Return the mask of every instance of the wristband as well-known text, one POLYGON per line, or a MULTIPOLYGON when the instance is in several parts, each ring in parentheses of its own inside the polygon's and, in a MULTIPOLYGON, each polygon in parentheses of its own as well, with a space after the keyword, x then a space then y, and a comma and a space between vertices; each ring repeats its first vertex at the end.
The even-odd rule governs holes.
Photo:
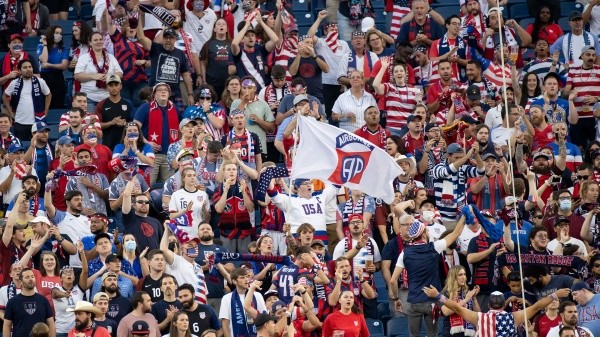
POLYGON ((396 301, 400 299, 397 297, 395 298, 388 298, 392 301, 396 301))
POLYGON ((559 300, 558 295, 557 297, 556 293, 553 293, 549 295, 552 299, 556 301, 559 300))
POLYGON ((442 294, 439 300, 439 302, 443 304, 447 302, 448 298, 443 295, 442 294))
POLYGON ((366 281, 368 280, 364 279, 360 281, 361 284, 365 282, 368 282, 366 281))

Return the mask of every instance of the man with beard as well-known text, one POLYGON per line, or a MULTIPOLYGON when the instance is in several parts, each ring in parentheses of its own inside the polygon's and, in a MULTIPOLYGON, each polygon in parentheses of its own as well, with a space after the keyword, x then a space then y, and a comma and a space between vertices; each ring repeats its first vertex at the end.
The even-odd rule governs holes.
POLYGON ((113 150, 116 145, 121 143, 122 139, 122 134, 127 122, 131 122, 131 116, 134 111, 133 103, 129 100, 121 96, 123 85, 120 77, 113 74, 107 78, 107 89, 109 96, 105 99, 99 102, 96 109, 96 114, 103 129, 103 144, 113 150))
POLYGON ((132 305, 133 311, 120 320, 117 331, 117 336, 122 337, 132 337, 131 331, 132 331, 134 323, 139 320, 142 320, 148 323, 150 333, 149 334, 150 337, 161 337, 161 336, 157 321, 151 313, 151 306, 152 304, 150 296, 145 292, 139 291, 134 294, 132 301, 132 305))
POLYGON ((452 64, 448 59, 443 59, 438 62, 438 69, 439 81, 431 81, 431 82, 427 89, 427 98, 426 100, 428 111, 436 115, 442 113, 445 115, 445 110, 449 109, 452 103, 451 101, 452 85, 460 85, 453 76, 452 69, 452 64))
POLYGON ((412 1, 412 11, 413 17, 410 21, 403 23, 396 41, 396 44, 402 44, 409 43, 413 46, 424 44, 429 48, 434 40, 440 39, 444 35, 442 27, 433 18, 428 15, 430 8, 429 3, 424 0, 412 1))
MULTIPOLYGON (((483 55, 486 59, 491 60, 495 57, 499 60, 499 57, 495 56, 496 52, 495 48, 500 41, 500 27, 503 35, 502 40, 504 44, 512 49, 519 49, 518 54, 518 60, 513 61, 514 65, 518 62, 522 67, 522 57, 520 53, 520 46, 526 47, 530 44, 532 39, 528 32, 514 20, 505 20, 502 13, 497 7, 492 7, 488 12, 487 21, 488 19, 488 28, 485 30, 480 42, 484 49, 483 55)), ((510 55, 507 51, 503 55, 510 55)), ((495 63, 500 65, 500 62, 495 63)))
POLYGON ((93 300, 94 306, 100 310, 100 314, 95 316, 94 323, 98 326, 106 328, 111 335, 111 337, 116 337, 116 333, 118 325, 114 320, 106 317, 108 309, 109 303, 109 297, 107 293, 103 292, 99 292, 94 295, 93 300))
POLYGON ((22 191, 22 179, 27 175, 33 175, 37 176, 37 171, 31 166, 24 161, 24 150, 20 145, 12 144, 8 150, 8 154, 5 166, 0 169, 0 191, 3 195, 3 203, 5 204, 4 209, 6 209, 8 205, 18 193, 22 191))
MULTIPOLYGON (((39 186, 38 177, 34 175, 25 175, 21 180, 23 190, 22 190, 25 195, 25 201, 28 206, 28 213, 33 216, 46 216, 46 210, 43 204, 44 202, 43 198, 38 197, 39 186)), ((6 216, 8 216, 13 209, 17 199, 18 194, 9 204, 6 210, 6 216)))
MULTIPOLYGON (((118 281, 120 290, 123 296, 130 298, 133 295, 138 279, 135 275, 132 265, 120 255, 112 254, 112 253, 105 257, 102 254, 97 260, 89 262, 90 272, 94 266, 96 271, 94 275, 91 271, 89 275, 94 276, 100 274, 103 276, 109 271, 118 275, 118 281), (104 258, 104 264, 99 268, 102 258, 104 258)), ((90 277, 89 276, 88 281, 92 283, 91 292, 92 296, 99 291, 102 286, 102 282, 100 278, 90 277), (94 281, 89 281, 94 278, 94 281)), ((106 234, 96 236, 103 239, 101 243, 97 240, 99 246, 110 247, 110 243, 106 234)))
MULTIPOLYGON (((548 272, 548 268, 544 265, 534 264, 526 267, 524 271, 524 276, 528 279, 529 283, 532 287, 532 292, 536 297, 539 300, 559 289, 572 287, 574 283, 579 282, 585 283, 577 280, 570 276, 566 275, 552 275, 548 272)), ((538 233, 542 233, 546 234, 546 231, 538 233)))
POLYGON ((364 116, 365 124, 361 127, 354 131, 355 134, 367 140, 383 149, 385 148, 386 144, 386 139, 390 136, 390 132, 384 129, 380 124, 380 113, 379 109, 375 106, 369 106, 364 112, 364 116))
MULTIPOLYGON (((50 223, 49 219, 44 216, 37 216, 28 223, 34 235, 41 237, 46 237, 47 233, 49 232, 47 240, 43 244, 39 251, 35 251, 32 260, 36 269, 41 270, 41 252, 50 251, 56 254, 58 259, 58 264, 61 266, 65 266, 69 265, 69 259, 70 255, 76 254, 76 248, 67 234, 60 234, 58 227, 50 223)), ((32 240, 28 240, 27 246, 31 246, 32 240)))
POLYGON ((100 234, 105 233, 109 236, 113 243, 112 251, 116 253, 117 249, 121 249, 121 244, 119 240, 118 235, 115 236, 114 234, 119 234, 114 232, 112 233, 108 232, 108 227, 109 219, 105 214, 101 213, 95 213, 89 216, 90 222, 90 230, 92 234, 81 239, 82 243, 84 244, 84 248, 88 261, 93 259, 97 257, 97 251, 94 249, 95 245, 94 241, 96 236, 100 234))
POLYGON ((99 292, 103 292, 107 294, 109 299, 108 302, 107 317, 115 321, 118 325, 123 317, 133 310, 131 300, 121 295, 118 284, 118 274, 111 272, 107 272, 102 278, 102 286, 99 292))
MULTIPOLYGON (((485 17, 482 11, 481 5, 479 0, 466 0, 466 15, 462 17, 461 28, 462 30, 460 35, 466 38, 469 35, 468 30, 468 26, 472 26, 474 29, 474 34, 479 37, 483 35, 486 29, 486 22, 485 17)), ((487 8, 483 9, 487 12, 487 8)), ((486 6, 487 7, 487 2, 485 2, 486 6)))
MULTIPOLYGON (((560 62, 564 64, 568 64, 570 68, 581 66, 583 62, 581 57, 584 47, 589 46, 594 46, 594 54, 599 55, 600 51, 598 48, 598 38, 588 31, 584 30, 584 26, 583 22, 582 13, 578 11, 574 11, 569 14, 569 20, 570 32, 567 33, 561 36, 554 42, 550 48, 550 53, 559 52, 560 54, 560 62)), ((600 58, 596 63, 597 65, 600 60, 600 58)))
POLYGON ((159 249, 161 240, 163 227, 159 220, 149 216, 150 208, 150 200, 146 194, 136 194, 132 196, 135 183, 130 180, 125 187, 123 194, 123 203, 122 207, 123 217, 124 234, 133 234, 137 241, 138 247, 148 247, 148 249, 159 249))
POLYGON ((30 335, 32 325, 39 322, 46 323, 49 328, 49 337, 56 337, 55 323, 53 315, 53 311, 47 299, 43 296, 37 293, 35 286, 36 281, 34 271, 28 268, 24 268, 19 275, 22 285, 21 293, 10 299, 7 303, 4 317, 3 332, 3 336, 26 337, 30 335))
POLYGON ((49 87, 43 79, 33 75, 34 73, 32 62, 26 59, 19 61, 17 67, 21 76, 14 79, 3 92, 2 99, 4 104, 7 109, 9 114, 15 119, 14 126, 14 130, 15 134, 19 139, 27 141, 31 140, 31 128, 37 120, 45 117, 48 112, 52 97, 49 87))
MULTIPOLYGON (((483 75, 482 77, 483 67, 482 63, 478 60, 474 59, 470 59, 467 63, 466 70, 467 77, 467 81, 465 84, 467 88, 473 85, 477 86, 479 88, 481 95, 481 103, 494 106, 495 102, 498 98, 498 94, 495 86, 486 78, 483 75)), ((484 109, 485 112, 489 109, 484 109)))
POLYGON ((442 162, 446 148, 446 142, 441 136, 441 129, 436 123, 427 123, 424 128, 425 136, 427 139, 422 149, 415 151, 415 158, 418 164, 418 173, 424 175, 423 182, 428 195, 433 195, 434 182, 432 173, 435 166, 442 162))
POLYGON ((36 122, 31 129, 32 136, 30 146, 24 156, 24 160, 32 165, 39 174, 42 186, 45 186, 46 180, 46 176, 49 172, 51 168, 51 163, 55 154, 53 146, 49 143, 49 137, 48 137, 50 129, 46 123, 42 122, 36 122))
MULTIPOLYGON (((157 249, 153 249, 148 252, 147 257, 145 256, 140 257, 140 261, 146 259, 150 273, 140 279, 137 285, 137 290, 144 291, 150 295, 153 303, 157 302, 163 298, 162 282, 162 278, 165 274, 165 270, 166 266, 163 252, 157 249)), ((160 323, 162 321, 157 318, 160 323)))
POLYGON ((439 80, 439 76, 436 70, 435 63, 429 58, 428 54, 429 50, 426 45, 418 45, 413 48, 414 51, 411 55, 411 59, 413 59, 415 64, 414 73, 416 84, 423 87, 424 92, 427 92, 428 88, 430 82, 434 82, 439 80))
POLYGON ((74 144, 78 145, 82 144, 82 140, 81 135, 83 129, 84 111, 80 108, 76 107, 72 107, 68 112, 69 120, 68 128, 60 131, 61 136, 65 135, 69 136, 73 140, 74 144))
MULTIPOLYGON (((541 82, 547 74, 551 72, 558 73, 561 77, 566 76, 567 69, 562 64, 558 62, 558 56, 554 56, 550 57, 549 42, 543 38, 539 38, 535 45, 535 59, 532 60, 523 67, 521 71, 521 80, 524 79, 525 74, 531 72, 537 75, 541 82)), ((555 55, 559 55, 556 52, 555 55)))
POLYGON ((546 201, 550 200, 551 193, 560 189, 568 188, 572 186, 571 171, 567 169, 564 160, 560 157, 556 160, 550 148, 546 147, 533 154, 532 171, 535 173, 536 185, 541 200, 546 201), (556 181, 552 181, 552 177, 555 177, 556 181), (560 177, 560 181, 558 181, 558 177, 560 177))
MULTIPOLYGON (((178 284, 174 277, 168 274, 163 274, 159 280, 160 282, 160 292, 162 297, 152 305, 151 313, 156 319, 159 322, 158 327, 162 335, 168 334, 170 329, 171 324, 174 313, 183 309, 182 303, 176 298, 178 284)), ((152 293, 148 295, 152 297, 152 293)))
POLYGON ((576 303, 569 301, 565 301, 560 304, 558 311, 561 319, 560 324, 554 327, 550 328, 546 336, 549 337, 559 337, 559 332, 565 327, 569 327, 574 329, 575 333, 575 337, 594 336, 590 330, 586 327, 578 326, 578 312, 576 303))
MULTIPOLYGON (((228 253, 229 251, 221 245, 217 244, 213 241, 214 237, 214 232, 210 224, 205 222, 198 225, 198 234, 200 239, 200 243, 198 246, 198 255, 195 260, 195 262, 202 266, 203 271, 207 273, 210 271, 210 264, 209 260, 214 258, 214 254, 228 253)), ((217 268, 218 272, 217 274, 208 278, 206 283, 207 283, 208 296, 207 303, 214 308, 219 308, 222 298, 225 294, 224 283, 224 279, 229 279, 229 272, 234 269, 234 265, 230 263, 225 264, 217 263, 212 267, 217 268)))
POLYGON ((600 92, 600 81, 597 77, 598 72, 600 72, 600 65, 597 64, 596 50, 594 46, 587 45, 582 48, 580 59, 584 62, 578 67, 570 67, 568 72, 566 85, 563 91, 563 96, 569 97, 569 101, 572 101, 576 110, 571 109, 572 114, 576 114, 580 117, 578 123, 570 127, 570 133, 572 142, 576 145, 582 148, 587 148, 588 144, 593 140, 596 134, 595 127, 595 123, 592 122, 594 117, 594 106, 599 100, 598 95, 600 92), (572 94, 573 90, 577 93, 572 94))
MULTIPOLYGON (((552 149, 554 155, 557 156, 565 157, 565 162, 566 166, 571 172, 575 172, 577 166, 581 164, 583 160, 580 152, 578 147, 574 144, 567 141, 567 127, 566 123, 562 122, 555 122, 552 126, 554 137, 554 141, 547 146, 552 149)), ((571 135, 575 132, 575 129, 572 129, 571 135)))
MULTIPOLYGON (((550 124, 560 121, 567 121, 571 124, 574 124, 578 122, 578 115, 575 110, 570 114, 570 105, 567 100, 559 96, 559 89, 560 77, 555 73, 550 72, 545 76, 543 81, 542 96, 537 98, 532 99, 529 105, 539 105, 543 106, 543 111, 546 111, 547 120, 550 124)), ((527 111, 529 107, 526 107, 526 113, 527 111)))
POLYGON ((85 337, 109 337, 111 336, 108 330, 101 326, 96 326, 95 322, 95 318, 102 315, 101 311, 91 303, 86 301, 78 301, 74 308, 67 308, 66 311, 75 313, 75 327, 69 331, 68 336, 71 337, 85 335, 85 337))
MULTIPOLYGON (((61 234, 66 234, 74 243, 82 239, 82 238, 91 234, 88 217, 82 214, 83 208, 83 199, 81 191, 70 191, 65 194, 65 199, 67 207, 67 212, 57 210, 52 203, 52 192, 46 189, 44 197, 44 203, 48 217, 52 222, 58 226, 61 234)), ((69 265, 75 269, 77 276, 81 268, 81 262, 78 255, 76 254, 70 257, 69 265)), ((51 179, 50 175, 48 178, 51 179)))
POLYGON ((479 145, 479 152, 481 156, 482 156, 488 153, 497 155, 493 144, 490 140, 489 133, 490 135, 490 127, 485 124, 480 124, 475 127, 474 132, 475 136, 475 140, 479 145))
POLYGON ((578 304, 577 308, 578 312, 578 324, 588 329, 592 332, 592 335, 599 336, 600 334, 600 320, 596 314, 591 314, 597 312, 597 309, 600 304, 600 294, 596 294, 583 282, 576 282, 571 288, 573 299, 578 304))
POLYGON ((553 128, 551 124, 547 123, 546 116, 542 106, 538 105, 531 105, 529 108, 529 119, 524 118, 525 123, 527 127, 528 134, 533 137, 532 146, 532 150, 536 151, 551 144, 554 139, 552 128, 553 128))
MULTIPOLYGON (((83 176, 76 176, 70 177, 66 186, 66 191, 79 190, 84 197, 83 200, 83 214, 89 216, 92 214, 97 213, 107 214, 106 202, 108 199, 108 191, 110 184, 106 175, 97 171, 95 174, 83 176)), ((76 154, 77 162, 77 168, 94 164, 91 150, 87 147, 78 145, 76 154)))
POLYGON ((188 314, 190 331, 192 334, 197 335, 208 329, 213 329, 219 331, 221 328, 221 323, 217 314, 211 306, 199 303, 194 300, 194 289, 192 285, 188 284, 183 284, 177 288, 178 299, 183 307, 184 311, 188 314))

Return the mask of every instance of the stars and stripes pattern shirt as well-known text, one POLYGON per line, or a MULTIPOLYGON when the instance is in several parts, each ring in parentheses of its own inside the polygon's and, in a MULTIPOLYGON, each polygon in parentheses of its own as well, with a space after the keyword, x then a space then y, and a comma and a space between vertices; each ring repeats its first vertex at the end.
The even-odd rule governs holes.
POLYGON ((512 313, 496 310, 491 310, 486 313, 478 313, 477 337, 517 337, 517 331, 515 327, 514 318, 512 313))
POLYGON ((567 85, 571 85, 572 89, 576 89, 578 93, 577 97, 574 101, 574 103, 580 118, 593 118, 593 105, 584 104, 584 97, 589 96, 596 97, 600 96, 600 65, 595 65, 589 69, 585 69, 581 66, 570 68, 567 77, 567 85))
POLYGON ((398 86, 394 84, 384 83, 385 109, 387 112, 387 123, 386 128, 389 130, 399 130, 406 125, 406 120, 413 112, 417 102, 417 97, 421 89, 410 85, 404 86, 398 86))

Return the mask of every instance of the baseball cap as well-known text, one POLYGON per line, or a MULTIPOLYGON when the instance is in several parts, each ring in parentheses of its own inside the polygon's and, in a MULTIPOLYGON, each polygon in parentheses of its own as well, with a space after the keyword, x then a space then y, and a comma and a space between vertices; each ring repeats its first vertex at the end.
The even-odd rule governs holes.
POLYGON ((418 45, 414 47, 413 48, 413 53, 411 54, 411 58, 414 58, 418 52, 425 54, 428 54, 428 50, 427 46, 423 45, 418 45))
POLYGON ((15 153, 19 151, 24 151, 24 150, 20 144, 13 144, 15 143, 11 144, 9 148, 8 149, 8 153, 15 153))
POLYGON ((473 116, 468 115, 464 115, 460 120, 468 124, 479 124, 479 121, 472 117, 473 116))
POLYGON ((31 133, 47 130, 49 131, 50 129, 46 123, 42 122, 37 122, 32 125, 31 133))
POLYGON ((286 306, 285 302, 279 300, 273 303, 271 312, 274 313, 283 308, 286 308, 286 306))
POLYGON ((106 81, 107 84, 116 82, 117 83, 122 83, 121 78, 118 76, 114 74, 110 76, 109 76, 106 81))
POLYGON ((295 188, 299 188, 300 186, 306 182, 310 182, 312 180, 304 178, 294 179, 294 186, 295 188))
POLYGON ((307 95, 302 94, 294 97, 293 104, 294 106, 298 104, 303 101, 309 101, 309 99, 307 95))
POLYGON ((436 127, 440 127, 435 123, 428 123, 427 125, 426 123, 424 130, 425 132, 429 132, 432 129, 436 127))
POLYGON ((257 329, 262 327, 264 325, 270 321, 277 322, 278 318, 274 316, 269 314, 262 313, 258 315, 254 321, 255 325, 257 329))
POLYGON ((348 216, 348 222, 355 221, 353 220, 358 220, 363 221, 363 216, 360 214, 354 213, 356 214, 352 214, 348 216))
POLYGON ((565 216, 559 216, 556 221, 555 220, 554 226, 556 226, 561 223, 565 223, 570 224, 570 218, 565 216))
POLYGON ((181 128, 186 125, 190 123, 194 123, 192 124, 197 125, 197 122, 193 120, 188 118, 183 118, 179 124, 179 128, 181 128))
POLYGON ((496 155, 496 154, 489 152, 487 152, 482 155, 482 160, 484 160, 484 161, 489 158, 493 158, 497 160, 498 159, 496 155))
POLYGON ((62 146, 73 143, 73 139, 69 136, 67 135, 63 135, 65 136, 62 136, 58 139, 57 144, 62 146))
POLYGON ((318 239, 312 241, 310 247, 317 246, 325 247, 325 245, 323 241, 318 239))
POLYGON ((475 85, 472 85, 467 88, 466 95, 469 100, 478 101, 481 99, 481 92, 479 87, 475 85))
POLYGON ((267 301, 268 298, 274 296, 278 298, 279 298, 279 294, 277 290, 268 290, 263 296, 264 301, 267 301))
POLYGON ((135 335, 143 335, 148 334, 150 333, 149 328, 149 326, 147 322, 142 320, 138 320, 133 323, 130 334, 135 335))
POLYGON ((32 179, 36 182, 38 182, 39 181, 37 176, 32 174, 30 174, 23 176, 21 179, 22 182, 25 182, 27 180, 32 179))
MULTIPOLYGON (((238 25, 237 28, 238 32, 242 30, 244 27, 246 23, 245 21, 241 21, 238 25)), ((246 32, 246 33, 251 32, 256 34, 256 32, 252 24, 250 24, 246 32)))
POLYGON ((416 114, 412 114, 407 117, 407 124, 417 119, 422 120, 422 116, 416 114))
POLYGON ((585 289, 589 291, 591 291, 590 287, 589 286, 586 282, 577 282, 573 284, 571 288, 571 292, 579 291, 585 289))
POLYGON ((538 159, 539 158, 545 158, 546 160, 550 160, 550 158, 549 156, 542 152, 537 152, 533 155, 533 159, 534 161, 538 159))
POLYGON ((93 297, 93 303, 94 303, 100 300, 104 299, 109 300, 109 297, 107 293, 103 292, 97 292, 93 297))
POLYGON ((122 261, 122 256, 120 255, 114 254, 110 254, 112 255, 108 255, 105 260, 105 263, 109 263, 117 260, 122 261))
POLYGON ((590 51, 594 51, 595 53, 595 47, 591 45, 587 45, 583 47, 581 51, 581 54, 579 58, 582 59, 582 55, 587 52, 590 51))
POLYGON ((582 19, 582 13, 579 11, 574 11, 570 13, 569 17, 569 21, 572 21, 578 19, 582 19))
POLYGON ((172 28, 167 28, 163 30, 163 37, 166 36, 177 37, 178 35, 176 31, 172 28))
POLYGON ((13 34, 9 36, 11 37, 10 38, 9 42, 11 42, 16 39, 18 39, 22 42, 24 42, 24 37, 22 35, 18 34, 13 34))
POLYGON ((41 222, 46 224, 50 226, 51 224, 50 220, 47 217, 43 216, 38 216, 33 219, 27 222, 30 223, 37 223, 41 222))
POLYGON ((102 279, 102 283, 104 282, 106 278, 110 277, 114 277, 118 279, 118 275, 116 273, 112 272, 107 272, 103 274, 102 279))
POLYGON ((456 143, 453 143, 449 145, 446 152, 448 153, 446 154, 453 154, 457 153, 464 152, 464 150, 460 145, 456 143))

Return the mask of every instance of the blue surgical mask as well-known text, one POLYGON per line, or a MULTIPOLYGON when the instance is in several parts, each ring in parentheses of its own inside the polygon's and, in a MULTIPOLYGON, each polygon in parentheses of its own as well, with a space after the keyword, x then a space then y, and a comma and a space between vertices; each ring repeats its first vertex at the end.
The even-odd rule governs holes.
POLYGON ((124 244, 124 247, 126 251, 134 251, 136 249, 137 245, 137 243, 135 241, 131 240, 130 241, 126 241, 124 244))
POLYGON ((22 51, 23 49, 23 45, 21 44, 15 44, 17 45, 13 45, 13 48, 12 46, 13 51, 22 51))
POLYGON ((193 10, 196 11, 203 11, 204 9, 204 5, 202 1, 194 1, 193 4, 193 10))
POLYGON ((132 37, 128 39, 132 42, 137 42, 138 41, 136 37, 132 37))
POLYGON ((560 210, 563 211, 567 211, 571 209, 572 205, 572 201, 570 200, 560 200, 559 205, 560 210))
POLYGON ((139 134, 137 133, 128 133, 127 136, 127 138, 131 139, 138 138, 139 138, 139 134))

